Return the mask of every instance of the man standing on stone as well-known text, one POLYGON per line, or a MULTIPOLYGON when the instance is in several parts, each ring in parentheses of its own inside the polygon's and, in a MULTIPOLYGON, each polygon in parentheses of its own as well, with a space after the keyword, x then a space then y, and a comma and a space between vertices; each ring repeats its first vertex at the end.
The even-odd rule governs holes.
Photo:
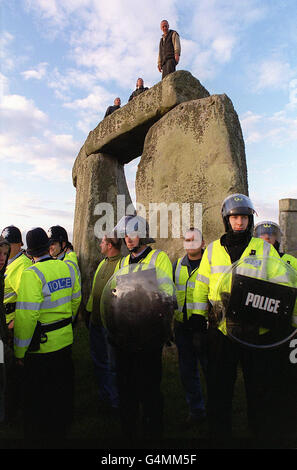
POLYGON ((148 90, 148 87, 144 87, 144 82, 142 78, 138 78, 136 84, 136 88, 130 96, 128 101, 130 101, 135 97, 147 90, 148 90))
POLYGON ((161 38, 159 47, 158 68, 159 72, 162 72, 162 79, 167 75, 175 71, 176 70, 176 66, 179 62, 181 51, 181 47, 180 43, 179 34, 175 31, 169 29, 169 24, 167 20, 162 20, 160 27, 163 33, 161 38))
POLYGON ((121 107, 121 100, 118 96, 114 101, 114 105, 113 106, 109 106, 106 111, 104 118, 111 114, 115 111, 121 107))

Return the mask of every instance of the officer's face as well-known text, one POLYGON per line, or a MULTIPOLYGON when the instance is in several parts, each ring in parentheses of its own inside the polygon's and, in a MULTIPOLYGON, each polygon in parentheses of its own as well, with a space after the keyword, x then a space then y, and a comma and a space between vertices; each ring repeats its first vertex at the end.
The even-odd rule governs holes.
POLYGON ((139 240, 140 240, 138 236, 135 236, 132 234, 125 236, 125 242, 128 249, 129 250, 130 250, 138 246, 139 244, 139 240))
POLYGON ((249 220, 248 217, 248 215, 231 215, 230 217, 229 215, 229 220, 232 230, 236 232, 237 231, 243 231, 247 229, 249 220))
POLYGON ((120 106, 121 105, 121 101, 120 98, 116 98, 114 101, 114 105, 116 106, 120 106))
POLYGON ((50 245, 49 250, 49 252, 51 257, 56 257, 61 251, 65 246, 66 245, 64 241, 61 247, 61 244, 58 242, 54 242, 50 245))
POLYGON ((187 232, 184 239, 184 247, 186 251, 189 255, 195 256, 201 253, 202 247, 202 237, 200 237, 196 232, 190 231, 192 232, 187 232))
POLYGON ((273 245, 274 245, 274 244, 276 240, 276 236, 272 234, 262 234, 260 237, 260 238, 273 245))
POLYGON ((9 248, 7 245, 3 245, 1 246, 0 247, 0 271, 3 268, 6 262, 7 256, 8 256, 9 248))

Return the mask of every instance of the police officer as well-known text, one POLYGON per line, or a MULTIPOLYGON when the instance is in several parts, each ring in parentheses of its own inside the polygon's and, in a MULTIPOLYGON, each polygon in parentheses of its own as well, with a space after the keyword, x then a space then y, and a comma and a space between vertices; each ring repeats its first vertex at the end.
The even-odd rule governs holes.
MULTIPOLYGON (((124 350, 119 347, 115 346, 116 360, 120 406, 121 421, 124 435, 128 440, 133 441, 139 437, 139 427, 143 438, 157 439, 161 438, 163 430, 163 398, 161 390, 162 368, 162 354, 163 344, 151 344, 149 348, 132 352, 124 350), (142 419, 139 411, 142 404, 142 419)), ((156 241, 149 236, 149 227, 145 219, 139 216, 126 216, 120 220, 114 230, 118 237, 123 237, 129 254, 118 263, 116 270, 132 265, 145 264, 160 270, 172 284, 172 265, 167 254, 160 250, 152 249, 149 245, 156 241)))
POLYGON ((47 232, 50 244, 49 247, 49 253, 53 258, 65 261, 66 263, 70 263, 74 267, 78 277, 79 282, 81 283, 81 275, 79 267, 77 255, 68 239, 68 235, 66 229, 58 225, 49 228, 48 232, 47 232))
MULTIPOLYGON (((276 364, 275 368, 278 367, 276 371, 274 384, 275 394, 278 399, 278 403, 275 412, 277 421, 277 425, 283 434, 289 433, 295 430, 297 418, 297 407, 296 403, 297 389, 297 364, 290 361, 290 352, 291 354, 290 340, 279 347, 276 359, 276 364)), ((292 255, 280 251, 281 239, 282 233, 279 225, 272 221, 266 220, 255 224, 254 236, 261 238, 274 246, 282 259, 297 271, 297 259, 292 255)))
MULTIPOLYGON (((7 373, 7 362, 8 358, 6 353, 10 352, 9 351, 8 338, 8 331, 7 327, 6 320, 5 310, 3 302, 4 294, 4 275, 10 251, 10 245, 5 238, 0 235, 0 423, 4 421, 5 417, 5 398, 7 373)), ((10 359, 12 359, 12 352, 10 355, 10 359)))
MULTIPOLYGON (((247 410, 250 429, 254 433, 258 434, 261 426, 267 424, 267 417, 272 413, 270 397, 270 393, 274 378, 271 366, 271 356, 269 351, 260 351, 250 348, 246 348, 228 338, 225 321, 218 325, 213 317, 213 306, 217 301, 215 289, 220 278, 229 266, 239 260, 253 255, 265 258, 272 256, 279 259, 279 255, 273 246, 261 239, 252 237, 255 211, 252 201, 246 196, 242 194, 231 194, 222 203, 221 214, 225 228, 225 234, 219 239, 209 244, 203 255, 198 272, 199 278, 195 286, 197 290, 197 300, 201 307, 196 311, 205 316, 209 310, 208 349, 209 353, 208 358, 207 388, 208 398, 208 417, 211 438, 217 440, 230 439, 232 435, 232 400, 238 365, 240 361, 243 371, 247 401, 247 410)), ((260 268, 256 268, 260 277, 261 275, 260 268)))
MULTIPOLYGON (((16 303, 22 274, 25 269, 32 265, 32 260, 27 256, 26 251, 22 248, 23 244, 21 232, 17 227, 11 225, 4 228, 1 235, 9 242, 11 248, 9 258, 5 272, 4 302, 6 313, 6 321, 8 326, 9 338, 9 344, 13 350, 13 329, 16 303)), ((22 374, 20 369, 13 363, 7 374, 6 397, 6 417, 7 421, 13 420, 18 414, 22 406, 22 374)))
POLYGON ((254 236, 258 238, 262 238, 269 243, 271 243, 278 252, 281 258, 295 269, 297 270, 297 260, 294 256, 280 251, 281 239, 281 235, 282 237, 280 226, 276 223, 272 221, 266 220, 256 224, 254 230, 254 236))
POLYGON ((8 326, 13 327, 14 314, 16 301, 21 277, 23 270, 32 265, 31 259, 26 255, 26 251, 22 247, 23 245, 21 231, 16 227, 12 225, 4 228, 1 235, 10 243, 11 249, 10 254, 5 273, 5 283, 4 302, 6 309, 6 318, 7 324, 12 324, 8 326))
POLYGON ((100 245, 101 252, 104 258, 99 264, 94 275, 91 292, 86 307, 87 314, 90 317, 88 322, 90 339, 90 349, 98 385, 99 402, 104 407, 115 413, 119 407, 118 398, 118 392, 117 390, 113 348, 107 340, 107 332, 102 323, 100 312, 100 302, 102 293, 105 286, 109 279, 113 274, 117 264, 122 258, 121 251, 121 239, 115 238, 112 233, 110 237, 106 235, 102 238, 100 245))
POLYGON ((24 426, 25 438, 37 439, 41 438, 58 439, 65 436, 71 422, 73 401, 73 376, 72 349, 73 337, 72 322, 77 313, 81 299, 80 286, 73 268, 60 260, 53 259, 49 254, 49 241, 46 233, 43 229, 38 227, 29 231, 26 236, 27 252, 33 258, 34 264, 22 273, 15 314, 14 350, 19 366, 25 368, 24 391, 24 426))
POLYGON ((199 267, 203 253, 204 243, 201 232, 196 228, 191 228, 185 233, 184 242, 184 247, 187 253, 173 264, 173 277, 176 287, 176 292, 178 308, 175 312, 175 341, 178 349, 180 374, 182 383, 186 393, 186 400, 189 406, 189 415, 187 419, 187 425, 193 425, 203 423, 205 416, 205 405, 202 388, 200 380, 200 374, 198 364, 200 363, 204 374, 206 374, 207 357, 206 350, 207 324, 206 317, 196 313, 197 308, 196 299, 194 295, 194 289, 199 267))

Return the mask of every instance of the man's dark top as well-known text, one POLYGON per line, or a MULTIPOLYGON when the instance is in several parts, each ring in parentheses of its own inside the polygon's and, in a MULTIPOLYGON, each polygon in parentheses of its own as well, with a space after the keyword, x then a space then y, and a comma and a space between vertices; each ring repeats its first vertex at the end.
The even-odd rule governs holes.
POLYGON ((111 114, 115 111, 120 108, 120 105, 116 105, 112 106, 109 106, 106 111, 104 118, 111 114))
POLYGON ((133 91, 133 92, 130 96, 128 101, 132 100, 135 97, 147 90, 148 90, 148 87, 140 87, 133 91))
POLYGON ((171 59, 175 59, 174 50, 174 46, 172 40, 172 34, 176 31, 172 30, 169 30, 164 40, 163 41, 163 37, 161 38, 159 48, 159 53, 161 61, 161 65, 163 66, 167 60, 171 59))

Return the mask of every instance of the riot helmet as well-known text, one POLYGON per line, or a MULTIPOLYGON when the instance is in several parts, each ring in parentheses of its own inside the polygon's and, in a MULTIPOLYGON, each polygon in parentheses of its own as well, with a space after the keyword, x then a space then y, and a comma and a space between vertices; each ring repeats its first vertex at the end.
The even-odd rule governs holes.
POLYGON ((264 235, 274 236, 276 241, 279 243, 281 242, 281 231, 280 226, 276 223, 272 221, 263 221, 256 224, 254 230, 254 235, 257 239, 258 238, 264 235))
POLYGON ((29 231, 26 236, 27 250, 28 255, 33 257, 37 257, 42 255, 48 252, 49 246, 49 241, 48 237, 46 233, 42 228, 38 227, 29 231))
POLYGON ((23 245, 21 232, 20 231, 18 228, 12 225, 11 225, 4 228, 1 234, 3 238, 4 238, 10 243, 20 243, 23 245))
POLYGON ((234 215, 248 215, 249 221, 248 226, 246 230, 251 232, 253 228, 254 222, 254 215, 256 212, 252 202, 248 196, 239 193, 235 193, 225 198, 222 204, 221 210, 221 214, 223 219, 224 226, 226 231, 227 232, 232 230, 230 224, 229 220, 229 216, 234 215))
POLYGON ((129 236, 132 238, 139 237, 139 246, 129 251, 135 251, 142 245, 150 244, 151 243, 155 243, 155 240, 149 236, 149 225, 146 220, 142 217, 137 215, 126 215, 128 216, 123 216, 113 230, 113 231, 118 238, 125 238, 125 236, 129 236))

